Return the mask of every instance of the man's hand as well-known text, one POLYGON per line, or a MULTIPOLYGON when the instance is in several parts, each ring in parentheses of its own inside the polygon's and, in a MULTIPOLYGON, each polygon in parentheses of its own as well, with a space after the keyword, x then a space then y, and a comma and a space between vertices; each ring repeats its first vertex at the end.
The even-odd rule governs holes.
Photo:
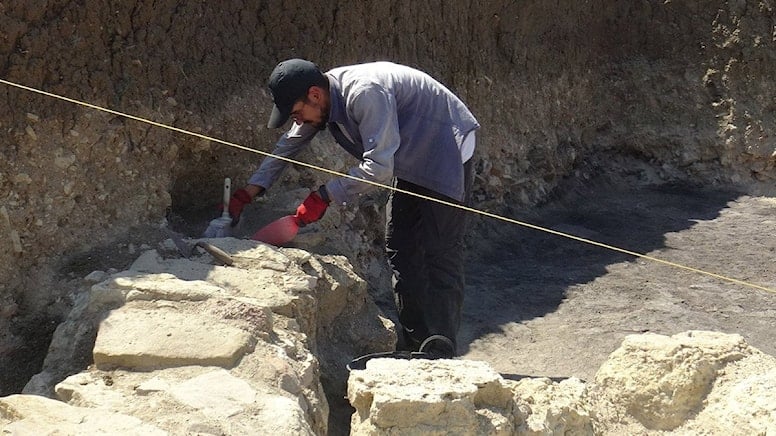
POLYGON ((328 206, 329 202, 325 200, 318 192, 314 191, 308 195, 308 196, 301 205, 298 206, 296 216, 299 220, 305 224, 309 224, 316 221, 320 220, 323 216, 328 206))
POLYGON ((240 219, 240 216, 246 204, 251 203, 253 197, 244 189, 242 188, 235 191, 231 198, 229 202, 229 213, 232 219, 231 227, 237 225, 240 219))

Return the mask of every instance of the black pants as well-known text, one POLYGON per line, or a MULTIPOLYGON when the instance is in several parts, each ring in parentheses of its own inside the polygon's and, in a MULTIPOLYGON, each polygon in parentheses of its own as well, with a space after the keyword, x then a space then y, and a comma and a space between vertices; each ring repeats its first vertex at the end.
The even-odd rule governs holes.
MULTIPOLYGON (((396 295, 400 322, 413 346, 431 335, 440 334, 449 338, 456 344, 456 336, 460 326, 464 291, 464 243, 465 225, 468 212, 464 210, 392 190, 387 207, 386 251, 393 274, 394 291, 396 295)), ((394 185, 399 189, 458 204, 459 202, 423 187, 398 179, 394 185)), ((472 158, 464 165, 466 199, 463 204, 468 204, 472 181, 472 158)))

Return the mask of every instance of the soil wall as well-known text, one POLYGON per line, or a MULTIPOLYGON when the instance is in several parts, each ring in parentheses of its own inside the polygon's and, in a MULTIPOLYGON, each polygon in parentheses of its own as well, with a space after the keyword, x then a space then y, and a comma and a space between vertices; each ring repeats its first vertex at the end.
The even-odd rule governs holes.
MULTIPOLYGON (((631 170, 625 162, 638 159, 655 169, 642 177, 735 185, 751 192, 772 189, 776 178, 776 4, 772 1, 501 1, 262 1, 115 1, 15 0, 0 2, 0 79, 268 152, 279 133, 263 128, 271 106, 264 82, 276 63, 288 57, 306 57, 325 67, 375 60, 390 60, 415 66, 434 75, 464 99, 482 124, 477 162, 476 207, 496 211, 539 203, 565 178, 584 179, 596 171, 631 170)), ((41 334, 50 331, 69 306, 68 289, 61 287, 63 274, 78 278, 99 267, 109 267, 109 260, 91 256, 93 248, 124 238, 126 251, 133 251, 132 229, 157 224, 172 212, 209 207, 218 201, 221 181, 226 174, 240 185, 260 161, 260 155, 3 84, 0 88, 0 328, 0 367, 11 367, 30 351, 41 334)), ((328 145, 326 156, 305 155, 308 160, 343 170, 349 164, 328 145)), ((291 173, 292 187, 310 186, 326 176, 302 169, 291 173)), ((348 218, 363 241, 374 241, 379 232, 365 219, 348 218)), ((18 384, 0 379, 0 393, 12 392, 18 384)))

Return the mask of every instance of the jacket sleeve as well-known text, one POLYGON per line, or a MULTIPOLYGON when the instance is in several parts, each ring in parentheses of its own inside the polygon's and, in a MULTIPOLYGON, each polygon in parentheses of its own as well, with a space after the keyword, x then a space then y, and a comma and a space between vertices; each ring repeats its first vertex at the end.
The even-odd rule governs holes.
POLYGON ((300 125, 294 123, 290 130, 288 131, 280 138, 271 154, 273 155, 265 158, 260 166, 251 176, 248 181, 248 184, 262 186, 265 190, 270 188, 274 182, 278 179, 289 162, 272 156, 278 156, 286 158, 291 158, 295 156, 302 150, 308 146, 311 140, 319 130, 311 125, 304 124, 300 125))
POLYGON ((401 144, 396 103, 392 94, 379 85, 369 84, 351 93, 346 103, 348 114, 358 125, 364 151, 360 164, 347 170, 350 177, 342 177, 332 180, 326 184, 327 191, 333 202, 341 204, 374 187, 374 183, 364 183, 361 179, 379 184, 388 184, 393 176, 394 162, 394 155, 401 144))

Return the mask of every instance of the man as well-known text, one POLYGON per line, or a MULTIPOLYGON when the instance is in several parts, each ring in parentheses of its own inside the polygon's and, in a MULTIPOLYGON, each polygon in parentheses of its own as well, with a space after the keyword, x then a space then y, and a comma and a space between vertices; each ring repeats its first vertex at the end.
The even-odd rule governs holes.
MULTIPOLYGON (((398 189, 456 204, 466 204, 471 189, 473 153, 478 122, 460 99, 426 73, 387 61, 340 67, 323 73, 311 61, 292 59, 279 63, 270 76, 269 87, 275 102, 267 128, 279 128, 290 118, 295 122, 278 142, 272 154, 291 158, 308 144, 317 133, 328 128, 337 143, 361 162, 347 173, 355 178, 393 186, 398 189)), ((387 207, 386 249, 394 276, 394 285, 405 342, 410 350, 426 352, 428 356, 449 358, 456 355, 456 336, 460 323, 464 284, 463 246, 465 210, 392 190, 387 207)), ((375 186, 350 178, 340 177, 330 181, 308 196, 297 210, 298 219, 308 224, 319 220, 330 203, 342 205, 375 186)), ((286 161, 267 157, 245 187, 236 191, 230 202, 230 213, 236 223, 244 206, 271 186, 286 166, 286 161)))

